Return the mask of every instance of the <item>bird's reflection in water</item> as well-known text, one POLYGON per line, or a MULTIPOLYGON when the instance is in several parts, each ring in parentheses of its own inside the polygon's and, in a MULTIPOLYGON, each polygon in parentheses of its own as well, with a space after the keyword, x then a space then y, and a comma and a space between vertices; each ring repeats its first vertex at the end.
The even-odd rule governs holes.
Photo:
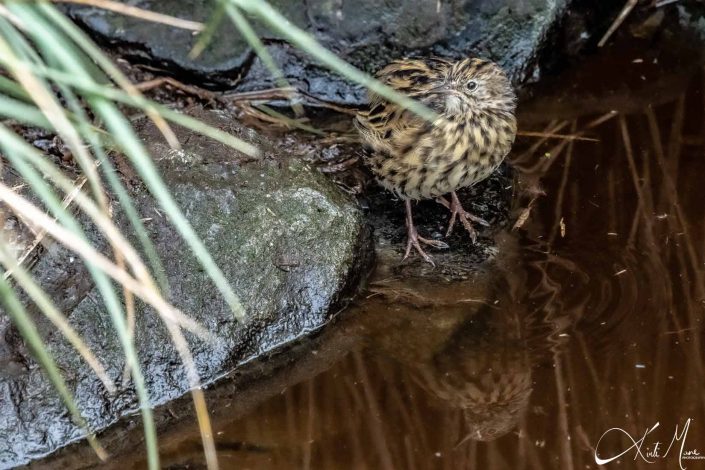
POLYGON ((515 429, 528 406, 532 388, 532 366, 527 345, 515 324, 516 317, 509 318, 509 313, 486 307, 460 328, 443 347, 428 363, 420 365, 412 372, 423 389, 441 401, 445 406, 462 410, 467 434, 466 440, 490 441, 502 436, 515 429))

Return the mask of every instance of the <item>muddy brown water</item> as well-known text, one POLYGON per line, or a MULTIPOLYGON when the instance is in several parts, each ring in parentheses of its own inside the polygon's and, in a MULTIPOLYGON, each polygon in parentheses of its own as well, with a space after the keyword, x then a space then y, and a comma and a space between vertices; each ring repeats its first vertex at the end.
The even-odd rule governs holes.
MULTIPOLYGON (((591 59, 592 65, 557 78, 561 92, 554 94, 552 86, 539 87, 522 112, 524 129, 549 133, 581 135, 594 141, 520 137, 511 157, 521 176, 512 216, 519 226, 497 234, 498 254, 480 277, 448 285, 430 285, 421 281, 408 283, 380 269, 372 276, 368 289, 332 328, 332 337, 306 353, 311 360, 326 354, 330 361, 303 380, 292 378, 247 412, 230 418, 223 409, 213 425, 221 468, 284 469, 292 468, 475 469, 705 468, 705 412, 703 330, 705 311, 705 73, 686 61, 673 61, 632 48, 591 59), (590 70, 622 75, 607 88, 590 70)), ((201 468, 205 466, 197 426, 167 434, 161 441, 163 463, 170 468, 201 468)), ((133 456, 132 468, 144 466, 143 457, 133 456)))

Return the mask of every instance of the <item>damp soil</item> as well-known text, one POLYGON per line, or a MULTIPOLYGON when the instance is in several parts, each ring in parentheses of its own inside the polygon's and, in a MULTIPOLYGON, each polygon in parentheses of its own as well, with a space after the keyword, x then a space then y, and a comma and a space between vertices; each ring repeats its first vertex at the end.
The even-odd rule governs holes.
MULTIPOLYGON (((493 235, 497 252, 479 275, 442 282, 404 275, 381 260, 365 291, 332 325, 290 352, 293 359, 273 371, 261 364, 249 365, 269 372, 247 385, 237 378, 208 392, 220 468, 284 468, 600 469, 595 456, 611 460, 604 468, 672 468, 705 466, 696 456, 705 454, 705 422, 703 328, 705 308, 705 71, 698 57, 637 40, 605 48, 559 76, 544 79, 520 105, 523 131, 573 135, 581 139, 520 137, 509 160, 517 175, 509 222, 493 235), (646 434, 640 452, 629 448, 646 434)), ((192 420, 161 432, 161 454, 166 468, 205 468, 198 427, 192 420)), ((144 468, 145 457, 135 450, 107 463, 114 468, 144 468)), ((179 417, 191 413, 189 401, 169 410, 179 417)), ((80 466, 65 456, 62 465, 80 466)))

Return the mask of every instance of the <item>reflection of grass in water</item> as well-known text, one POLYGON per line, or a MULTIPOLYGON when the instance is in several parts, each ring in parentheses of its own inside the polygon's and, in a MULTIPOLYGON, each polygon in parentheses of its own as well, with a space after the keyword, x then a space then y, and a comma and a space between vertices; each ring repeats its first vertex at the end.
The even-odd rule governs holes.
MULTIPOLYGON (((642 335, 646 348, 655 347, 654 363, 645 365, 653 371, 652 383, 641 389, 642 373, 634 366, 644 359, 636 350, 601 361, 599 370, 588 344, 593 341, 589 331, 574 330, 578 348, 572 348, 570 353, 555 353, 555 383, 559 407, 555 438, 560 444, 560 468, 581 468, 586 464, 592 465, 590 450, 601 433, 613 426, 621 426, 636 436, 659 420, 674 418, 682 422, 691 415, 685 410, 692 405, 698 406, 701 418, 704 404, 701 392, 703 363, 698 312, 702 311, 701 301, 705 296, 705 283, 703 277, 703 253, 699 252, 695 230, 702 236, 702 228, 689 223, 679 197, 691 196, 678 191, 679 169, 688 166, 682 159, 684 124, 687 112, 685 94, 660 109, 666 115, 672 107, 670 126, 661 129, 653 107, 647 106, 642 115, 619 115, 615 125, 606 122, 602 125, 616 127, 617 142, 623 147, 617 155, 607 154, 605 158, 622 159, 615 167, 598 158, 594 163, 611 168, 605 185, 611 207, 603 208, 611 232, 628 233, 622 251, 635 253, 639 264, 625 266, 626 271, 619 275, 619 283, 647 298, 655 306, 653 310, 639 310, 631 306, 623 306, 632 317, 652 315, 640 321, 657 323, 653 343, 642 335), (674 373, 670 335, 678 335, 679 344, 688 360, 685 381, 694 380, 698 385, 683 392, 690 392, 677 398, 683 410, 667 406, 676 393, 666 389, 669 374, 674 373), (618 380, 622 387, 612 392, 608 386, 618 380), (619 380, 619 374, 632 375, 629 380, 619 380), (665 149, 662 141, 664 133, 668 136, 665 149), (566 395, 571 407, 563 406, 566 395), (675 234, 679 240, 668 240, 675 234), (582 404, 595 403, 593 408, 582 404), (640 129, 635 137, 633 128, 640 129), (630 191, 637 197, 629 198, 630 191)), ((551 250, 558 239, 558 221, 568 210, 565 195, 566 181, 571 179, 571 152, 565 153, 562 180, 555 198, 554 221, 546 250, 551 250)), ((542 178, 563 149, 553 149, 549 160, 522 154, 519 164, 542 178)), ((582 207, 595 192, 591 185, 574 184, 572 207, 582 207)), ((565 313, 576 319, 595 318, 584 303, 565 313)), ((691 108, 690 117, 705 123, 705 117, 691 108)), ((550 125, 548 131, 556 132, 569 123, 550 125)), ((529 440, 519 451, 524 455, 532 446, 529 440)), ((537 145, 531 149, 533 154, 541 154, 537 145)), ((522 431, 530 438, 528 424, 522 431)))

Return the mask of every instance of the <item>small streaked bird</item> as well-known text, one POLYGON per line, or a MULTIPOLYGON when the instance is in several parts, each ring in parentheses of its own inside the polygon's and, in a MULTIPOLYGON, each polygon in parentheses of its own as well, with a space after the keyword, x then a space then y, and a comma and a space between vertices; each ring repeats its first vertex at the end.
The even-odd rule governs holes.
POLYGON ((470 221, 486 226, 488 223, 464 210, 455 191, 470 186, 488 177, 504 159, 513 145, 517 128, 515 116, 516 98, 511 83, 502 69, 491 61, 475 58, 453 61, 440 58, 421 58, 394 61, 378 72, 377 78, 390 87, 419 101, 434 111, 437 117, 431 122, 372 93, 369 109, 358 113, 354 122, 367 150, 364 158, 379 183, 405 201, 408 239, 404 259, 408 257, 412 247, 429 263, 435 264, 420 245, 424 244, 439 248, 448 248, 445 242, 421 237, 413 224, 411 200, 435 198, 450 210, 451 216, 446 236, 450 234, 457 218, 475 242, 477 234, 470 221), (443 196, 450 193, 450 201, 443 196))

